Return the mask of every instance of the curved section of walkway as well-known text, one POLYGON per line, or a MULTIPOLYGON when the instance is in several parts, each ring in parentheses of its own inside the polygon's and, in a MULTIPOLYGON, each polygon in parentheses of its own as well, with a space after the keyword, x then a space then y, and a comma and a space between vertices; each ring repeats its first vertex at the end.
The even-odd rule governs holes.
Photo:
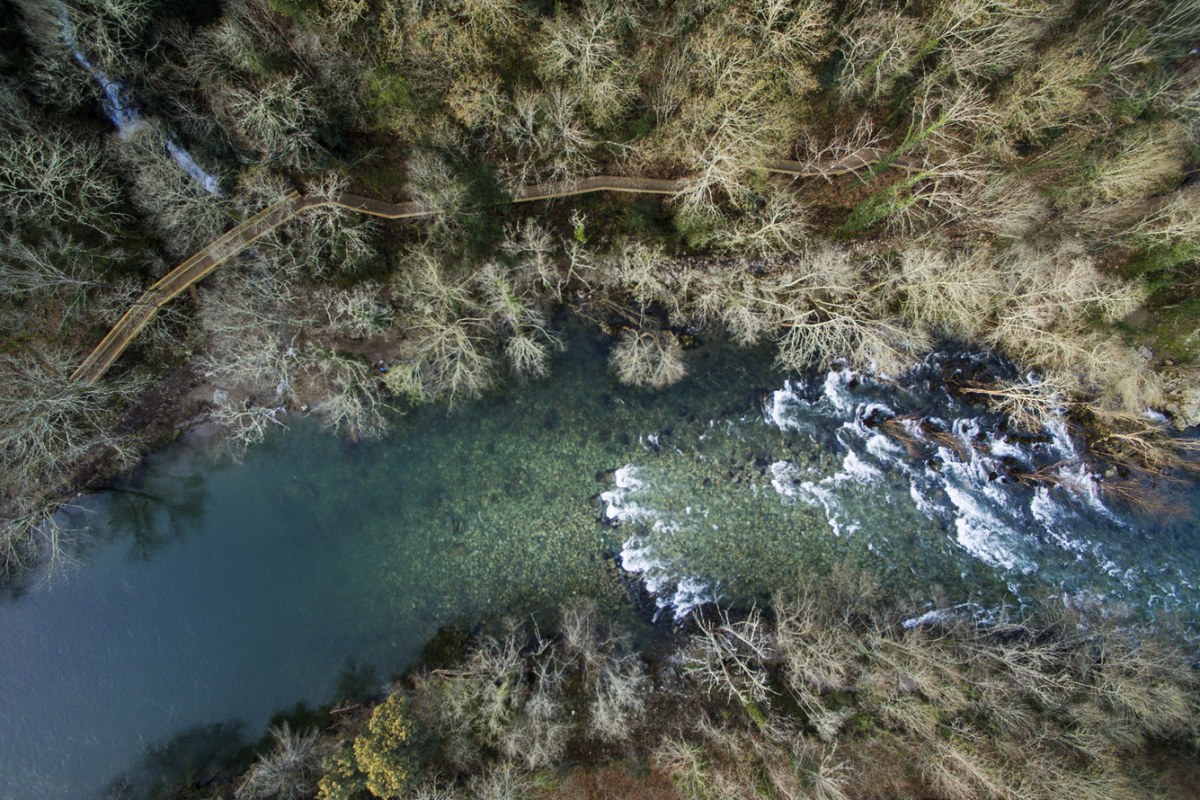
POLYGON ((205 277, 231 257, 293 216, 302 198, 298 192, 291 192, 282 200, 266 208, 225 233, 177 266, 143 293, 122 316, 105 337, 72 374, 71 379, 75 381, 94 382, 101 377, 163 305, 205 277))
MULTIPOLYGON (((391 203, 346 192, 333 199, 291 193, 228 231, 187 259, 154 284, 131 306, 100 343, 70 376, 73 381, 95 382, 106 372, 163 305, 208 275, 226 261, 260 238, 298 214, 313 208, 336 207, 380 218, 394 220, 420 218, 439 213, 416 202, 391 203)), ((686 189, 691 179, 660 179, 617 176, 598 176, 578 180, 523 186, 512 193, 511 202, 519 203, 560 198, 602 191, 675 196, 686 189)), ((768 172, 796 177, 827 177, 855 172, 878 163, 888 155, 886 151, 868 148, 834 161, 814 164, 783 160, 768 162, 762 167, 768 172)), ((888 166, 903 169, 915 168, 904 159, 898 159, 888 166)))

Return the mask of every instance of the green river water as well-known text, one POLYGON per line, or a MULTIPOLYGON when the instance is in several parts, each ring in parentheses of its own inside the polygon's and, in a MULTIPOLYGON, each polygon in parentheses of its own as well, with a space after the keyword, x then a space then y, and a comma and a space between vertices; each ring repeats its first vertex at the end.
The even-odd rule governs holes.
POLYGON ((871 572, 916 614, 969 602, 986 612, 1048 594, 1130 610, 1145 620, 1200 617, 1200 562, 1194 521, 1142 519, 1103 505, 1084 471, 1072 463, 1065 428, 1030 442, 1005 435, 988 415, 952 400, 939 388, 937 374, 983 362, 948 358, 895 384, 836 370, 804 378, 775 374, 768 356, 705 346, 689 353, 689 379, 668 391, 653 394, 617 386, 606 369, 603 343, 577 332, 547 381, 504 391, 455 411, 422 408, 397 419, 388 439, 352 445, 298 418, 234 462, 192 437, 155 456, 112 491, 82 500, 69 521, 82 530, 77 567, 49 582, 34 582, 0 605, 0 798, 87 798, 127 785, 140 792, 178 782, 263 734, 272 715, 299 702, 328 703, 350 685, 370 691, 415 662, 423 645, 440 626, 543 611, 574 595, 588 595, 613 615, 655 617, 667 627, 695 602, 745 599, 844 561, 871 572), (911 411, 930 414, 964 445, 948 448, 915 435, 904 446, 879 434, 871 420, 911 411), (1003 465, 1059 463, 1076 478, 1075 488, 1035 489, 1005 482, 1003 465))

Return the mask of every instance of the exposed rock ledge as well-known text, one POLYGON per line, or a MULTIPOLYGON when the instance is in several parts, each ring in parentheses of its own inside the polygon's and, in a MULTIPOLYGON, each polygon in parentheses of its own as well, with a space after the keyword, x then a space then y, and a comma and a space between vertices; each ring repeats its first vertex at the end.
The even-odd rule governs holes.
POLYGON ((1183 430, 1189 427, 1200 425, 1200 369, 1175 367, 1164 371, 1164 384, 1166 397, 1165 408, 1177 428, 1183 430))

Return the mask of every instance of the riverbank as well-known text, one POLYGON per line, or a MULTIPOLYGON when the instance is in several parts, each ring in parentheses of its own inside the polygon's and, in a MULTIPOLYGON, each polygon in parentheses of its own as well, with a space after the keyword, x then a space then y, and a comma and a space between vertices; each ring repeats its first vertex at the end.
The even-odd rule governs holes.
POLYGON ((697 333, 775 346, 780 366, 800 373, 841 359, 893 375, 947 341, 995 350, 1022 367, 1018 377, 985 395, 1032 429, 1068 406, 1122 470, 1158 476, 1179 462, 1160 424, 1146 425, 1147 408, 1191 423, 1197 414, 1195 235, 1198 226, 1195 19, 1170 0, 1104 5, 1046 1, 1032 11, 1002 4, 967 13, 956 4, 889 8, 809 2, 763 9, 749 0, 714 5, 615 3, 569 9, 505 0, 486 8, 416 9, 241 0, 217 7, 149 5, 119 11, 82 0, 56 5, 19 0, 18 23, 4 31, 3 203, 7 218, 0 360, 3 459, 1 556, 8 569, 25 563, 49 504, 99 465, 135 462, 139 443, 119 426, 149 386, 188 364, 214 383, 215 413, 237 439, 256 441, 283 407, 309 407, 332 427, 363 437, 381 431, 385 403, 462 402, 504 381, 539 378, 560 341, 549 317, 566 306, 612 334, 610 366, 627 384, 662 387, 689 371, 685 342, 697 333), (147 326, 122 370, 83 390, 66 380, 138 295, 190 253, 300 188, 319 198, 355 192, 439 212, 420 228, 372 227, 339 207, 312 209, 264 237, 194 296, 147 326), (579 196, 535 214, 513 205, 528 185, 584 185, 596 174, 671 182, 671 202, 579 196), (804 165, 789 185, 770 179, 773 158, 804 165), (97 107, 119 128, 112 136, 97 107))
POLYGON ((842 569, 832 576, 780 591, 766 610, 709 611, 652 650, 642 651, 583 602, 562 609, 556 633, 519 625, 470 636, 443 632, 437 656, 369 704, 339 703, 341 710, 315 728, 278 726, 250 769, 171 796, 184 798, 234 795, 241 800, 288 796, 335 798, 661 797, 694 800, 726 796, 849 798, 1060 798, 1100 792, 1111 798, 1186 798, 1199 786, 1200 683, 1193 660, 1169 645, 1045 607, 1039 618, 983 624, 949 613, 913 624, 876 601, 871 582, 842 569))
MULTIPOLYGON (((188 765, 213 749, 232 754, 261 737, 273 716, 303 701, 313 708, 338 698, 343 676, 373 694, 392 676, 410 669, 425 642, 444 625, 469 629, 493 612, 540 619, 571 598, 591 598, 606 619, 623 617, 632 606, 667 630, 699 608, 747 606, 803 575, 816 579, 842 563, 872 575, 888 598, 917 618, 956 608, 984 620, 1066 596, 1072 606, 1125 615, 1134 631, 1167 630, 1179 643, 1194 641, 1200 567, 1195 526, 1180 515, 1132 513, 1097 496, 1064 428, 1033 437, 1005 429, 1003 418, 946 393, 946 377, 997 368, 995 360, 978 354, 944 354, 904 380, 886 380, 844 368, 789 378, 772 369, 770 350, 744 350, 709 340, 688 351, 694 373, 665 391, 631 389, 606 374, 607 341, 559 320, 567 349, 555 355, 549 378, 463 403, 451 416, 439 405, 416 405, 381 438, 349 442, 297 413, 235 461, 189 439, 155 455, 135 474, 79 504, 76 566, 48 585, 30 585, 0 606, 0 669, 14 685, 0 730, 0 793, 58 800, 95 796, 121 772, 135 784, 189 782, 188 765), (1062 477, 1032 485, 1016 478, 1023 473, 1062 477)), ((1196 500, 1185 484, 1177 496, 1186 508, 1196 500)))
MULTIPOLYGON (((211 356, 204 353, 169 373, 168 378, 147 390, 113 429, 118 435, 138 436, 140 452, 150 453, 201 422, 215 431, 214 445, 238 453, 255 444, 270 430, 287 426, 287 415, 309 416, 335 427, 333 435, 353 441, 380 435, 398 410, 419 408, 430 398, 384 401, 392 386, 390 372, 402 372, 408 365, 391 360, 396 344, 384 331, 363 337, 341 336, 335 343, 339 353, 364 367, 349 385, 336 386, 327 376, 301 378, 292 370, 305 368, 297 362, 273 382, 220 380, 221 374, 202 374, 211 356), (338 404, 339 394, 356 408, 349 416, 338 404)), ((1144 465, 1120 450, 1090 449, 1086 443, 1112 434, 1084 409, 1082 415, 1072 411, 1035 419, 1048 427, 1020 430, 1020 421, 998 416, 984 424, 994 430, 976 432, 978 437, 996 436, 996 447, 1012 448, 1000 441, 1031 442, 1050 436, 1059 440, 1055 446, 1074 476, 1056 474, 1053 464, 1025 456, 1020 460, 994 458, 982 472, 1003 475, 1005 480, 1048 490, 1065 481, 1108 502, 1161 509, 1172 484, 1168 475, 1147 472, 1144 465)), ((850 412, 855 401, 846 397, 836 402, 850 404, 844 424, 864 426, 897 446, 913 451, 921 440, 936 445, 939 437, 952 435, 945 420, 938 421, 934 407, 948 400, 959 406, 955 413, 968 414, 968 406, 1014 379, 1016 368, 1002 359, 976 354, 965 360, 940 352, 904 381, 931 381, 943 395, 888 411, 886 403, 860 419, 850 412)), ((588 340, 585 350, 595 350, 600 364, 611 338, 582 331, 598 326, 610 332, 621 326, 621 316, 600 317, 585 298, 572 314, 559 314, 552 323, 560 342, 588 340)), ((81 471, 74 487, 103 488, 130 466, 129 461, 99 460, 81 471)), ((990 447, 983 438, 952 443, 954 458, 978 449, 985 455, 990 447)), ((876 380, 883 387, 897 378, 865 372, 848 372, 866 385, 876 380)), ((1143 421, 1145 431, 1168 441, 1155 420, 1143 421)), ((700 365, 706 361, 696 351, 680 349, 679 355, 700 365)), ((718 335, 715 349, 726 352, 736 348, 718 335)), ((292 346, 319 346, 318 342, 293 337, 292 346)), ((1181 463, 1162 462, 1162 471, 1177 471, 1181 463)), ((698 337, 680 331, 679 335, 693 346, 698 337)), ((937 463, 947 459, 934 448, 929 454, 937 463)), ((310 307, 322 301, 315 294, 303 302, 310 307)), ((762 351, 749 350, 750 357, 762 361, 762 351)), ((456 415, 434 401, 452 419, 456 415)), ((699 380, 713 379, 702 371, 699 380)), ((983 484, 969 491, 985 491, 983 484)), ((521 391, 510 387, 497 392, 521 391)), ((799 374, 793 380, 811 377, 799 374)))

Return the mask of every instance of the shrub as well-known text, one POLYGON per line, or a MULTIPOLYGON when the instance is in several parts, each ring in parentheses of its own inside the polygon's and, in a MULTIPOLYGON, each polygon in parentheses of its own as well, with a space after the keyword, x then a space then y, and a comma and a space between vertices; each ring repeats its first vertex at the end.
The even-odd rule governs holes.
POLYGON ((626 328, 621 334, 610 356, 610 363, 620 381, 632 385, 660 389, 678 382, 686 375, 686 366, 684 362, 683 349, 676 335, 668 331, 638 331, 626 328))
POLYGON ((1091 168, 1085 188, 1090 196, 1105 202, 1123 201, 1143 197, 1163 188, 1179 176, 1184 156, 1179 129, 1166 124, 1154 127, 1144 126, 1124 137, 1110 153, 1104 156, 1091 168))
POLYGON ((365 790, 377 798, 392 798, 401 794, 414 780, 416 763, 410 751, 413 735, 413 723, 406 696, 399 692, 395 692, 374 709, 364 731, 355 738, 351 745, 326 759, 324 765, 324 774, 319 783, 318 799, 323 800, 349 800, 365 790))
POLYGON ((352 749, 345 749, 326 758, 322 766, 323 773, 318 783, 318 800, 353 800, 366 790, 366 778, 357 767, 352 749))
POLYGON ((395 692, 383 703, 376 707, 368 723, 366 733, 356 738, 353 747, 356 764, 366 777, 365 787, 378 797, 385 798, 400 794, 411 781, 413 765, 408 749, 412 733, 412 722, 406 698, 402 693, 395 692))
POLYGON ((273 750, 260 756, 258 760, 244 776, 235 793, 236 800, 295 800, 310 796, 315 789, 319 762, 317 755, 318 731, 314 729, 303 732, 293 732, 286 721, 280 726, 271 728, 270 733, 276 744, 273 750))

